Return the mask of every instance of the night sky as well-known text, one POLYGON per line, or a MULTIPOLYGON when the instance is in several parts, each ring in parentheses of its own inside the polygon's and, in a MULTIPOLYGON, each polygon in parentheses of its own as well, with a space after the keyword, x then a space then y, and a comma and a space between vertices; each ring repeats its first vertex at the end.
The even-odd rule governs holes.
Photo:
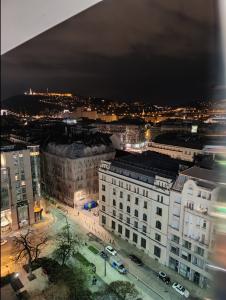
POLYGON ((63 91, 88 96, 94 96, 113 99, 141 99, 154 103, 163 103, 167 104, 184 103, 191 100, 206 99, 207 95, 211 95, 213 87, 221 85, 218 76, 219 56, 215 0, 106 0, 57 26, 2 56, 2 99, 13 95, 22 93, 30 88, 36 90, 63 91))

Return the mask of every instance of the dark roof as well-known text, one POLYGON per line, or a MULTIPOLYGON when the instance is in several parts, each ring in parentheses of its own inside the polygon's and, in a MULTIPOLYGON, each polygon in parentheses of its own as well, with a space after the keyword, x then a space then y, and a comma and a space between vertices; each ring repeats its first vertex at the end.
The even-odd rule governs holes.
POLYGON ((188 148, 195 149, 203 149, 203 148, 207 143, 208 145, 207 140, 205 137, 197 135, 187 134, 186 134, 167 133, 159 135, 154 139, 154 142, 162 144, 170 145, 188 148))
POLYGON ((176 177, 180 169, 180 162, 182 161, 172 159, 169 156, 150 151, 146 151, 141 154, 132 154, 120 157, 112 161, 111 168, 112 171, 121 174, 144 181, 152 184, 155 176, 156 175, 162 176, 166 178, 176 179, 176 177), (142 175, 140 178, 138 174, 142 175))
POLYGON ((14 143, 7 139, 2 139, 1 137, 0 148, 1 152, 17 151, 27 149, 26 145, 25 145, 21 143, 14 143))
POLYGON ((102 145, 111 146, 112 144, 111 139, 110 141, 110 136, 111 135, 98 132, 81 132, 70 137, 65 135, 56 135, 58 134, 51 135, 46 139, 42 146, 43 150, 47 145, 48 143, 53 142, 56 144, 63 145, 68 145, 72 144, 76 142, 82 144, 86 146, 95 146, 102 145))
POLYGON ((195 166, 192 167, 182 172, 183 175, 194 178, 198 180, 204 180, 210 182, 226 184, 226 174, 224 169, 208 169, 202 168, 195 166))

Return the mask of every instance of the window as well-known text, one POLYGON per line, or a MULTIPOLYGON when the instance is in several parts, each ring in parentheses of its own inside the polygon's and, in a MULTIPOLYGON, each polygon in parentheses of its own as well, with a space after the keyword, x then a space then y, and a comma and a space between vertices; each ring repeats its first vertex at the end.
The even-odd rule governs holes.
POLYGON ((155 246, 154 247, 154 255, 160 258, 161 254, 161 249, 159 247, 155 246))
POLYGON ((113 206, 116 206, 116 202, 114 198, 113 201, 113 206))
POLYGON ((189 250, 191 250, 191 243, 185 240, 183 240, 183 247, 184 247, 189 250))
POLYGON ((127 206, 127 213, 130 213, 130 206, 127 206))
POLYGON ((134 216, 137 217, 138 217, 138 210, 135 210, 134 212, 134 216))
POLYGON ((27 193, 26 192, 26 187, 22 187, 21 189, 23 194, 27 193))
POLYGON ((135 204, 138 205, 139 203, 139 198, 136 197, 135 200, 135 204))
POLYGON ((118 233, 122 234, 122 225, 118 224, 118 233))
POLYGON ((123 205, 120 201, 119 206, 119 207, 122 211, 123 208, 123 205))
POLYGON ((171 246, 170 249, 171 252, 177 255, 179 255, 179 248, 174 246, 171 246))
POLYGON ((161 230, 161 222, 160 221, 156 221, 156 228, 161 230))
POLYGON ((147 208, 147 201, 144 201, 144 206, 143 206, 146 210, 147 208))
POLYGON ((105 191, 105 185, 102 185, 102 191, 105 191))
POLYGON ((156 214, 160 216, 162 216, 162 208, 158 207, 156 209, 156 214))
POLYGON ((126 220, 127 224, 130 224, 130 218, 127 217, 127 222, 126 220))
POLYGON ((136 221, 134 221, 134 226, 137 230, 138 226, 138 222, 136 221))
POLYGON ((146 239, 142 238, 141 239, 141 246, 142 248, 146 248, 146 239))
POLYGON ((119 219, 122 220, 123 218, 123 216, 120 212, 119 217, 119 219))
POLYGON ((112 229, 115 229, 115 221, 112 221, 112 229))
POLYGON ((160 200, 160 195, 157 195, 157 202, 161 201, 160 200))
POLYGON ((205 230, 206 228, 206 224, 207 226, 206 220, 203 220, 203 222, 202 226, 205 230))
POLYGON ((133 233, 133 242, 137 243, 137 237, 138 237, 136 233, 133 233))
POLYGON ((120 198, 123 198, 123 193, 124 192, 120 191, 120 198))
POLYGON ((160 202, 163 203, 163 196, 161 196, 161 198, 160 202))
POLYGON ((171 240, 176 243, 179 244, 179 242, 180 238, 178 236, 174 235, 173 234, 171 240))
POLYGON ((130 236, 130 232, 126 227, 125 231, 125 235, 128 239, 130 236))
POLYGON ((130 201, 130 195, 127 195, 127 201, 130 201))
POLYGON ((106 216, 102 216, 102 224, 106 224, 106 216))
POLYGON ((105 197, 106 196, 102 195, 102 201, 105 202, 105 197))
POLYGON ((161 239, 161 235, 160 235, 156 233, 155 234, 155 240, 159 241, 160 243, 161 239))
POLYGON ((195 254, 196 253, 201 256, 204 256, 204 249, 202 249, 202 248, 197 246, 195 250, 195 254))
POLYGON ((143 233, 146 233, 147 232, 147 228, 144 224, 142 228, 143 233))
POLYGON ((102 205, 102 211, 105 211, 105 206, 102 205))
POLYGON ((117 211, 113 210, 113 216, 116 216, 116 212, 117 211))
POLYGON ((143 196, 145 196, 145 190, 143 190, 143 196))
POLYGON ((145 214, 143 214, 143 221, 147 221, 147 215, 145 214))
POLYGON ((116 195, 116 190, 117 189, 113 188, 113 195, 116 195))

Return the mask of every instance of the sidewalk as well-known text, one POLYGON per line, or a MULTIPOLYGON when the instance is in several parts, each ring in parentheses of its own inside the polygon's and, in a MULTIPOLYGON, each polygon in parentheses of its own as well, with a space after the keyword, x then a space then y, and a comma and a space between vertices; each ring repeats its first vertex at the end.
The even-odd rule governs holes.
POLYGON ((38 221, 38 222, 20 229, 16 230, 10 231, 1 235, 1 237, 7 239, 7 237, 11 237, 19 235, 21 233, 22 233, 26 232, 29 227, 32 230, 39 230, 37 231, 44 229, 42 228, 46 228, 54 222, 54 219, 51 213, 46 214, 46 213, 43 212, 43 215, 42 220, 38 221))

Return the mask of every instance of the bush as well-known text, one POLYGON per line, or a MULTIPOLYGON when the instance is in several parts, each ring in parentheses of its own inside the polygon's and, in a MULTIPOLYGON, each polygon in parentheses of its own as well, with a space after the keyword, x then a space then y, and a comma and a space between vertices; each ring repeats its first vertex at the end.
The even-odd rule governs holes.
POLYGON ((88 261, 81 253, 77 252, 78 253, 75 253, 74 257, 81 263, 85 266, 88 267, 92 266, 93 264, 88 261))
POLYGON ((96 248, 90 245, 88 248, 89 250, 95 254, 98 254, 99 252, 96 248))

